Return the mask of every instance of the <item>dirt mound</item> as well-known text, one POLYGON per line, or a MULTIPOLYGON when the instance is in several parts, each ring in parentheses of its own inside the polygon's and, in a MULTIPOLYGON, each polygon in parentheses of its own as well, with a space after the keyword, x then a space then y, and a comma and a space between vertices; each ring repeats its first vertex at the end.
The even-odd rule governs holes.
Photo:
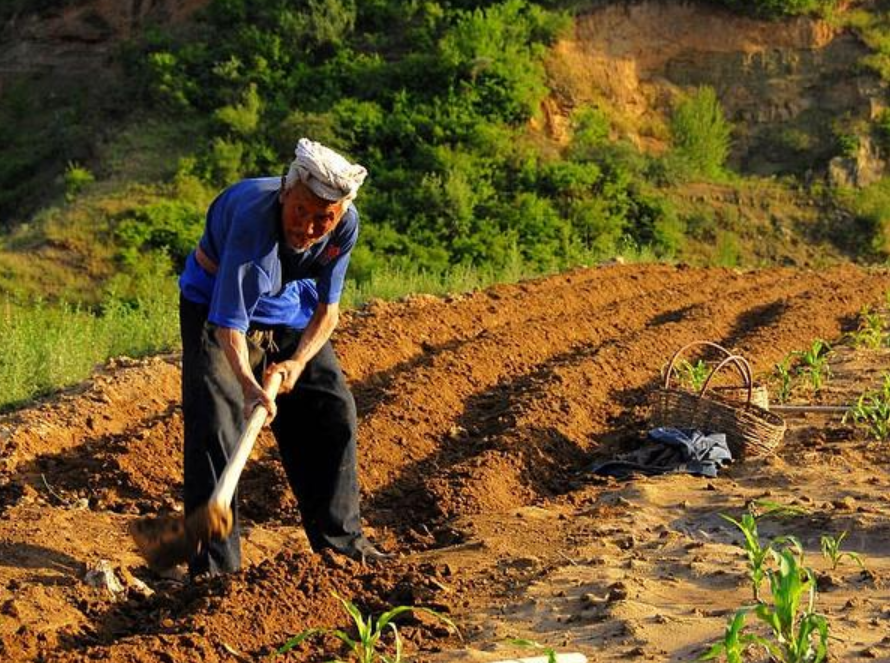
MULTIPOLYGON (((226 578, 186 586, 153 577, 142 565, 126 536, 126 525, 139 514, 179 509, 181 420, 177 358, 117 362, 76 391, 0 419, 0 650, 5 660, 130 661, 255 660, 308 627, 348 627, 349 621, 333 591, 375 614, 395 605, 422 605, 448 612, 460 623, 471 649, 461 655, 458 641, 432 619, 420 618, 402 624, 409 652, 425 660, 477 660, 482 650, 517 634, 592 653, 604 661, 624 659, 633 650, 657 660, 686 660, 721 633, 726 615, 744 599, 743 564, 726 523, 717 516, 757 499, 792 500, 809 507, 811 514, 786 526, 803 538, 809 554, 818 549, 818 531, 849 529, 851 545, 871 558, 869 577, 829 573, 828 608, 839 611, 853 586, 862 601, 840 625, 852 648, 886 651, 868 625, 890 601, 883 578, 890 576, 885 519, 889 512, 885 454, 848 428, 810 421, 794 430, 779 457, 737 465, 717 481, 679 475, 621 483, 592 480, 582 471, 595 460, 638 444, 646 425, 646 400, 673 350, 702 337, 742 351, 762 375, 789 352, 853 329, 861 307, 878 303, 890 284, 889 273, 844 267, 818 272, 797 270, 744 271, 616 264, 445 299, 419 297, 396 303, 377 302, 349 315, 335 342, 355 392, 360 416, 360 469, 366 523, 373 538, 402 557, 382 568, 369 568, 331 556, 310 554, 271 439, 264 436, 241 486, 245 520, 245 570, 226 578), (84 584, 85 571, 105 559, 122 588, 116 592, 84 584)), ((866 360, 838 353, 836 375, 821 402, 848 401, 890 365, 890 357, 877 351, 866 360)), ((291 660, 327 660, 340 653, 331 640, 302 648, 291 660)))

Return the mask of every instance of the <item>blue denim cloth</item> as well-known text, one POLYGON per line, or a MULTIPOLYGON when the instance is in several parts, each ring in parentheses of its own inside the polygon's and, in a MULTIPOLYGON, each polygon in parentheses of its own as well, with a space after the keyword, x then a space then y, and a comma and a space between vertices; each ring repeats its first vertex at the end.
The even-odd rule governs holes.
POLYGON ((720 468, 732 462, 732 456, 727 444, 725 435, 721 433, 707 433, 694 429, 681 429, 662 427, 649 431, 648 437, 653 443, 622 457, 593 466, 590 471, 596 474, 624 478, 633 473, 652 475, 671 473, 686 473, 708 477, 716 477, 720 468))

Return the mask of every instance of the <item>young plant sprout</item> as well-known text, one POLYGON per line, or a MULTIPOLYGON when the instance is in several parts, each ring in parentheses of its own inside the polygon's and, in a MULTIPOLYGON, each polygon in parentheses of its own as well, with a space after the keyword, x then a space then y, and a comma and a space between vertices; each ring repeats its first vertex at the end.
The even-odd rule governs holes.
POLYGON ((742 633, 748 615, 753 608, 749 606, 738 610, 732 620, 728 623, 724 633, 723 641, 716 643, 706 652, 697 659, 703 661, 715 659, 723 655, 728 663, 743 663, 745 652, 751 647, 758 644, 758 636, 751 634, 742 633))
POLYGON ((276 656, 285 653, 309 638, 317 635, 332 636, 346 645, 358 663, 401 663, 403 650, 402 640, 393 619, 406 612, 420 612, 430 615, 443 622, 460 636, 458 629, 448 617, 428 608, 413 606, 398 606, 380 615, 376 621, 370 614, 366 619, 354 604, 334 593, 335 598, 339 600, 353 621, 357 634, 355 639, 342 630, 326 628, 310 628, 289 639, 276 652, 276 656), (391 629, 394 640, 394 654, 388 655, 378 650, 382 647, 381 638, 387 628, 391 629))
POLYGON ((686 387, 695 392, 699 392, 704 384, 710 372, 710 368, 706 362, 700 359, 695 362, 694 364, 684 359, 680 363, 678 367, 679 375, 679 382, 686 387))
POLYGON ((879 348, 885 344, 887 337, 885 330, 884 318, 880 312, 872 312, 868 306, 864 306, 859 315, 859 322, 857 330, 850 335, 854 347, 862 347, 874 349, 879 348))
POLYGON ((846 423, 848 419, 860 427, 866 429, 873 439, 882 442, 890 439, 890 372, 884 375, 882 387, 877 390, 868 390, 861 395, 854 406, 844 415, 843 422, 846 423))
POLYGON ((828 652, 829 625, 825 616, 815 613, 815 580, 812 570, 802 565, 801 555, 790 549, 770 551, 777 568, 767 570, 771 591, 771 603, 761 603, 738 610, 726 629, 723 642, 713 645, 699 660, 709 660, 724 656, 728 663, 742 663, 745 652, 751 647, 760 647, 765 651, 770 660, 779 663, 820 663, 826 659, 828 652), (769 636, 745 632, 747 616, 752 613, 769 628, 769 636))
POLYGON ((779 518, 786 517, 796 517, 809 515, 809 511, 805 508, 800 506, 788 504, 782 502, 760 498, 752 501, 750 507, 756 518, 773 517, 779 518))
POLYGON ((808 379, 815 393, 820 391, 825 381, 829 378, 831 373, 827 356, 831 349, 829 343, 817 338, 809 349, 794 353, 800 360, 800 364, 798 367, 798 373, 808 379))
POLYGON ((507 642, 516 646, 523 647, 532 648, 543 653, 547 658, 547 663, 557 663, 557 656, 554 649, 541 644, 535 641, 526 639, 512 639, 507 642))
POLYGON ((793 376, 791 372, 791 364, 793 356, 788 354, 782 361, 774 365, 774 369, 773 374, 778 382, 777 390, 775 395, 778 402, 782 403, 786 403, 790 397, 793 389, 793 376))
POLYGON ((770 546, 761 546, 755 517, 750 513, 745 513, 740 521, 721 513, 720 517, 736 526, 742 533, 744 538, 743 547, 747 556, 754 600, 760 602, 760 586, 765 576, 764 562, 770 550, 770 546))
MULTIPOLYGON (((751 580, 754 600, 760 602, 760 587, 767 573, 765 563, 775 547, 786 546, 799 555, 803 556, 803 549, 798 539, 790 535, 777 538, 763 546, 760 541, 757 525, 757 517, 748 511, 738 520, 724 514, 719 514, 722 518, 736 526, 742 533, 744 538, 742 546, 748 559, 749 569, 749 576, 751 580)), ((775 510, 767 512, 763 515, 772 514, 775 510)))
POLYGON ((829 535, 824 535, 820 538, 822 554, 831 564, 831 569, 835 570, 843 558, 847 557, 859 565, 861 569, 865 570, 865 565, 861 557, 858 553, 849 551, 840 551, 841 544, 848 534, 846 530, 836 538, 829 535))
POLYGON ((755 615, 771 628, 775 642, 765 639, 762 643, 776 661, 783 663, 818 663, 826 658, 829 632, 827 618, 815 613, 816 584, 812 569, 802 566, 794 552, 787 550, 771 551, 778 568, 768 571, 772 600, 772 605, 762 604, 755 608, 755 615), (806 599, 806 608, 801 608, 802 599, 806 599))

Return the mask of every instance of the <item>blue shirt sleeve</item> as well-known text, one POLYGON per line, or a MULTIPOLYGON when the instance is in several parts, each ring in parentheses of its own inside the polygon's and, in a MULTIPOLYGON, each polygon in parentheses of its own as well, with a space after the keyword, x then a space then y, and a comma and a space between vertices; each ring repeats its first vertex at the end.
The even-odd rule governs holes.
POLYGON ((261 296, 271 289, 271 277, 253 262, 239 262, 236 257, 225 255, 220 265, 215 281, 208 318, 209 322, 218 326, 246 332, 249 327, 250 317, 261 296))

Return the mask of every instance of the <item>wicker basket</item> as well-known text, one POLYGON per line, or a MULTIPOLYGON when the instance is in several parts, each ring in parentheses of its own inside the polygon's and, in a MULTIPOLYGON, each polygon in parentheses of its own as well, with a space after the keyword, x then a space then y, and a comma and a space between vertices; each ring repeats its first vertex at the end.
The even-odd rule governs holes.
MULTIPOLYGON (((742 381, 742 385, 720 386, 711 387, 711 393, 724 400, 746 403, 750 402, 765 409, 769 410, 769 393, 766 386, 751 380, 750 366, 746 369, 739 363, 733 362, 742 381), (748 382, 752 383, 749 396, 748 382)), ((674 368, 680 357, 689 349, 698 346, 704 346, 715 349, 721 353, 724 358, 733 356, 734 354, 719 344, 709 341, 692 341, 675 352, 670 361, 666 372, 667 376, 673 375, 674 368)))
POLYGON ((720 346, 707 342, 697 342, 684 347, 674 355, 667 371, 663 387, 653 395, 651 425, 681 428, 690 428, 725 433, 731 451, 736 458, 749 458, 773 453, 782 441, 786 427, 784 420, 779 416, 752 402, 754 389, 750 366, 742 356, 729 354, 713 369, 698 394, 672 387, 671 380, 674 362, 681 352, 693 345, 706 345, 716 347, 725 352, 720 346), (724 397, 709 388, 711 382, 716 374, 731 364, 742 378, 745 397, 742 401, 724 397))

